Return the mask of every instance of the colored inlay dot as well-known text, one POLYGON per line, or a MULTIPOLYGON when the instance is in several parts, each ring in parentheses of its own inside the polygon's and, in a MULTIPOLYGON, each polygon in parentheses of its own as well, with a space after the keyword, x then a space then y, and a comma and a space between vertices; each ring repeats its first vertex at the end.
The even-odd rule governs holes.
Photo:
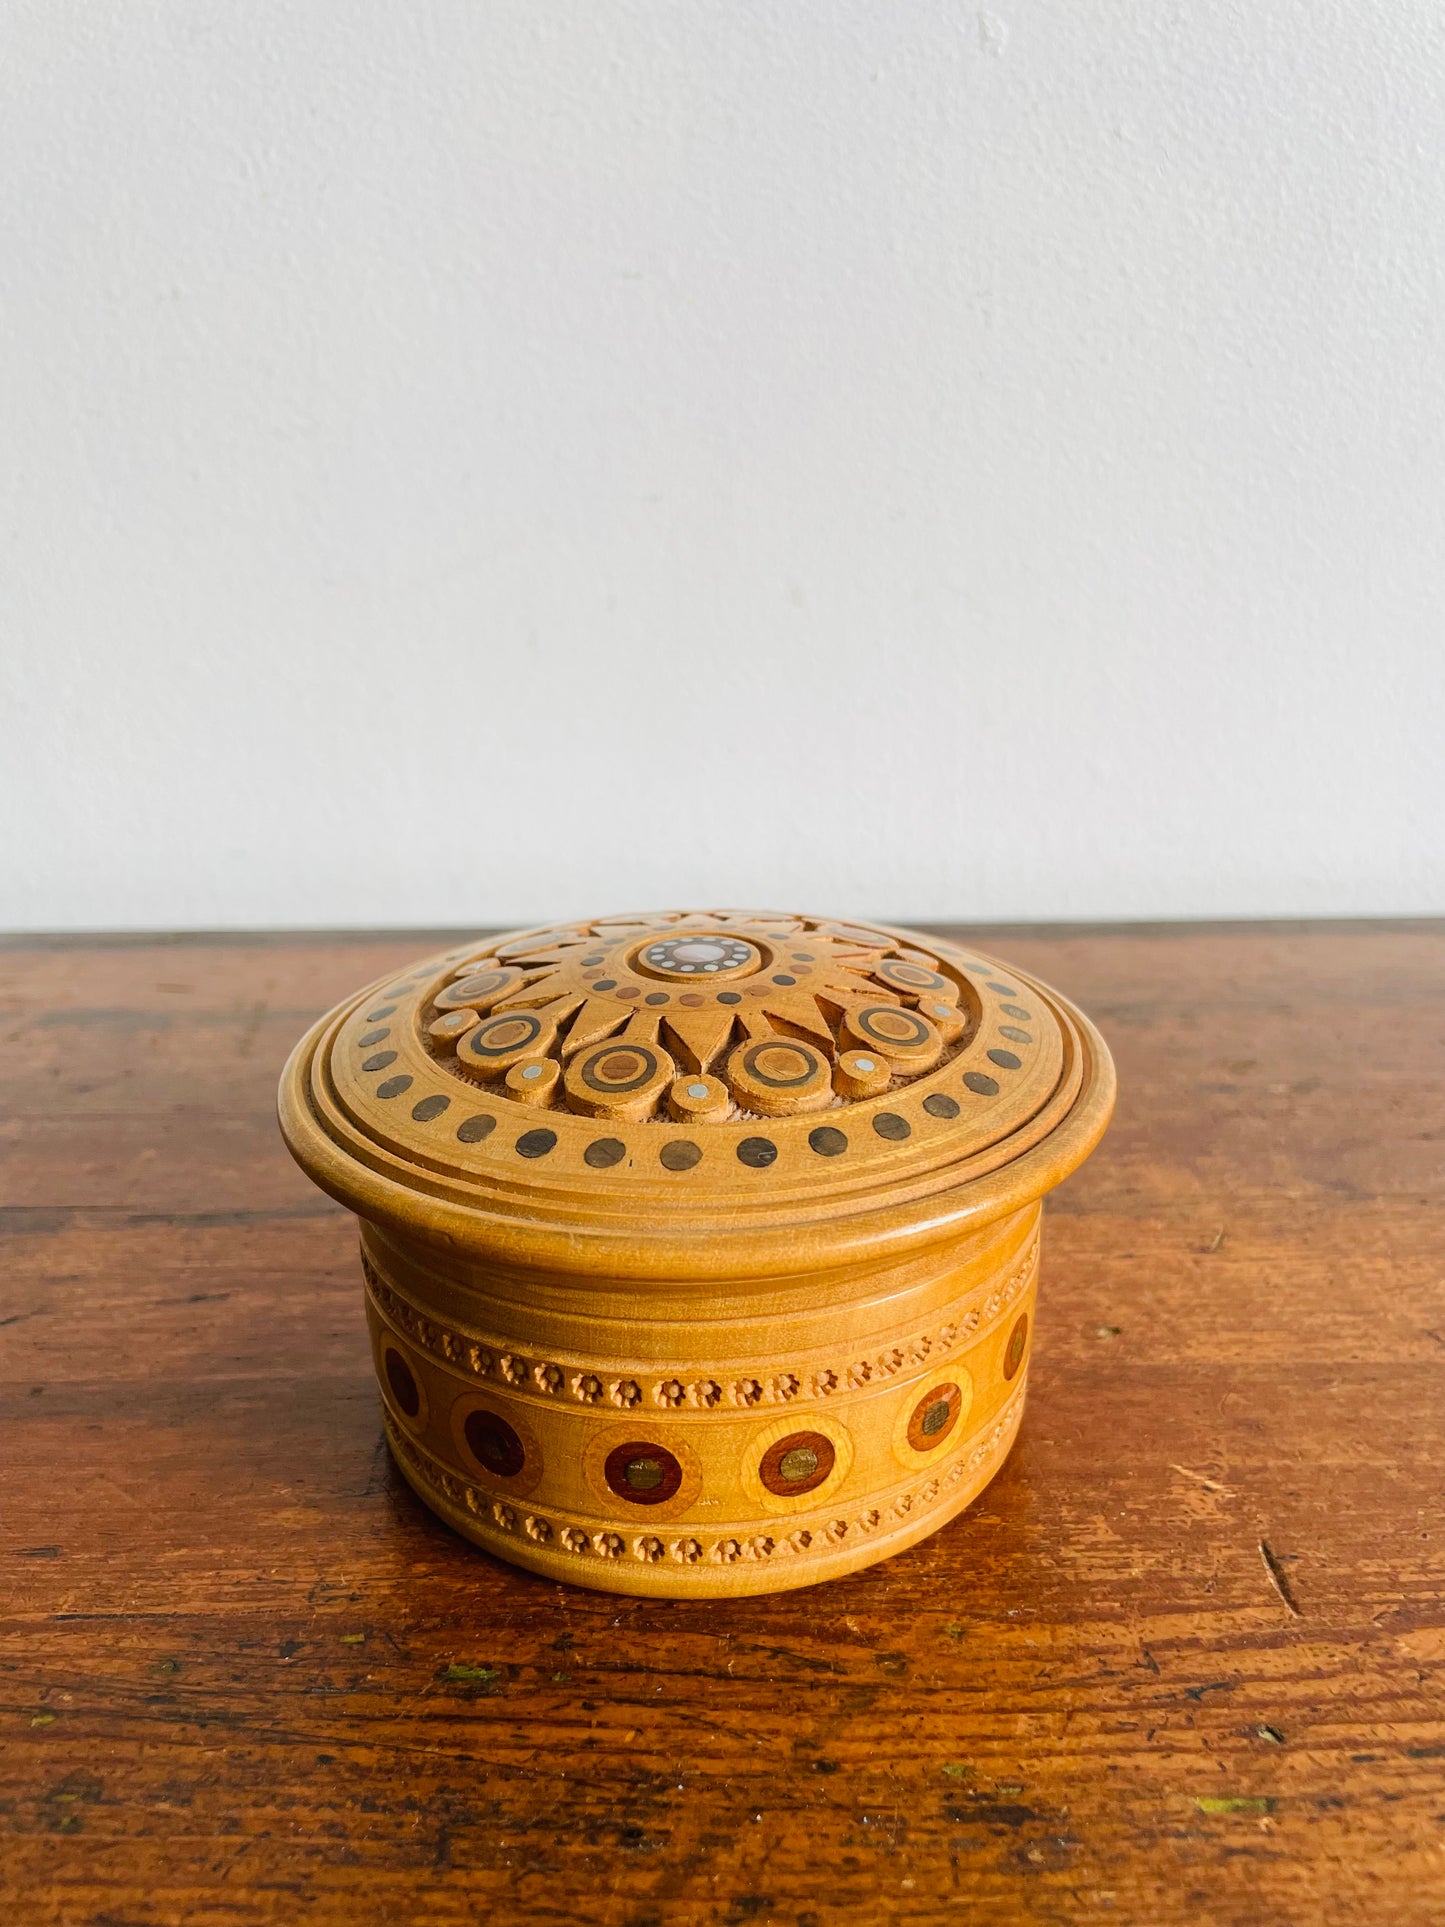
POLYGON ((848 1140, 844 1133, 833 1127, 824 1126, 816 1128, 810 1133, 808 1141, 811 1149, 818 1155, 830 1157, 839 1155, 847 1150, 848 1140))
POLYGON ((592 1142, 583 1153, 584 1161, 592 1169, 608 1169, 620 1163, 626 1157, 626 1144, 615 1138, 602 1138, 592 1142))
POLYGON ((853 1065, 860 1073, 871 1074, 876 1068, 875 1061, 865 1056, 854 1056, 853 1065))
POLYGON ((466 1118, 457 1128, 457 1139, 464 1143, 477 1143, 489 1136, 495 1127, 495 1118, 486 1114, 477 1114, 466 1118))
POLYGON ((674 1140, 663 1146, 659 1156, 664 1168, 674 1171, 684 1171, 692 1169, 702 1159, 702 1151, 698 1145, 688 1140, 674 1140))
POLYGON ((543 1075, 545 1067, 539 1064, 525 1066, 521 1071, 521 1078, 528 1080, 533 1080, 543 1075))
POLYGON ((661 1463, 656 1459, 640 1457, 629 1461, 624 1469, 625 1482, 635 1491, 654 1491, 663 1483, 664 1473, 661 1463))
POLYGON ((515 1148, 518 1154, 530 1160, 546 1156, 555 1146, 557 1142, 556 1133, 550 1130, 540 1129, 527 1132, 517 1139, 515 1148))
POLYGON ((799 1447, 788 1451, 780 1461, 779 1471, 783 1479, 791 1483, 809 1478, 818 1470, 818 1453, 810 1447, 799 1447))
POLYGON ((997 1095, 1000 1088, 996 1080, 982 1073, 973 1071, 964 1074, 963 1082, 970 1091, 978 1095, 989 1096, 997 1095))
POLYGON ((699 1100, 705 1099, 709 1094, 709 1087, 702 1083, 693 1083, 686 1087, 686 1094, 690 1097, 699 1100))
POLYGON ((410 1088, 413 1081, 411 1075, 398 1075, 385 1080, 377 1089, 377 1097, 384 1099, 390 1099, 400 1095, 410 1088))
POLYGON ((928 1436, 933 1436, 947 1426, 950 1414, 950 1400, 946 1397, 942 1397, 930 1404, 924 1412, 920 1425, 921 1431, 928 1436))

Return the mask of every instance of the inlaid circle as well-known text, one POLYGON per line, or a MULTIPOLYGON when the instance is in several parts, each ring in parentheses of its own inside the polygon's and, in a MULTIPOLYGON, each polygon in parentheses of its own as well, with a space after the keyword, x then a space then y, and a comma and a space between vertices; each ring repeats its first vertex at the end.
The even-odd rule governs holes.
POLYGON ((622 1141, 613 1137, 603 1137, 595 1140, 587 1146, 583 1154, 584 1162, 593 1169, 609 1169, 620 1163, 627 1156, 627 1147, 622 1141))
POLYGON ((1010 1333, 1005 1353, 1003 1368, 1005 1380, 1010 1380, 1016 1375, 1023 1360, 1027 1346, 1029 1323, 1028 1313, 1024 1313, 1019 1316, 1010 1333))
POLYGON ((737 1158, 746 1166, 760 1169, 769 1167, 775 1162, 778 1154, 777 1145, 770 1139, 758 1136, 751 1136, 741 1140, 737 1147, 737 1158))
POLYGON ((766 1489, 779 1496, 792 1497, 813 1490, 828 1478, 834 1467, 836 1453, 833 1441, 821 1432, 804 1430, 789 1434, 770 1445, 759 1466, 759 1478, 766 1489))
POLYGON ((925 1069, 937 1060, 943 1050, 943 1039, 933 1023, 918 1012, 897 1005, 879 1004, 851 1009, 844 1020, 844 1032, 859 1048, 875 1050, 895 1071, 909 1072, 925 1069))
POLYGON ((388 1344, 384 1351, 383 1363, 386 1380, 398 1408, 409 1419, 417 1419, 422 1407, 421 1392, 410 1366, 394 1346, 388 1344))
POLYGON ((908 1443, 916 1452, 929 1452, 943 1442, 956 1427, 962 1406, 962 1393, 959 1384, 950 1381, 933 1387, 919 1398, 909 1419, 907 1430, 908 1443))
POLYGON ((636 966, 651 976, 682 981, 694 981, 734 977, 749 974, 759 968, 763 960, 759 949, 745 939, 720 933, 694 932, 656 939, 643 945, 636 957, 636 966))
POLYGON ((476 1409, 467 1414, 462 1427, 466 1444, 480 1464, 498 1478, 513 1479, 524 1470, 527 1455, 521 1439, 514 1427, 498 1414, 484 1409, 476 1409))
POLYGON ((950 999, 957 994, 954 986, 942 974, 911 961, 896 958, 885 960, 874 967, 873 975, 893 988, 910 993, 931 992, 937 997, 946 993, 950 999))
POLYGON ((848 1140, 845 1134, 837 1128, 824 1126, 816 1128, 810 1133, 808 1142, 813 1151, 820 1156, 831 1157, 840 1155, 848 1149, 848 1140))
POLYGON ((682 1484, 683 1470, 677 1457, 661 1445, 640 1439, 619 1444, 608 1453, 604 1467, 605 1483, 615 1495, 631 1504, 647 1506, 664 1504, 676 1494, 682 1484))
POLYGON ((483 1010, 523 982, 523 971, 509 967, 498 967, 466 975, 438 992, 433 1001, 438 1010, 447 1011, 467 1007, 483 1010))
POLYGON ((580 1077, 591 1089, 605 1096, 623 1095, 639 1091, 657 1075, 658 1061, 655 1052, 643 1045, 606 1045, 585 1059, 579 1067, 580 1077))

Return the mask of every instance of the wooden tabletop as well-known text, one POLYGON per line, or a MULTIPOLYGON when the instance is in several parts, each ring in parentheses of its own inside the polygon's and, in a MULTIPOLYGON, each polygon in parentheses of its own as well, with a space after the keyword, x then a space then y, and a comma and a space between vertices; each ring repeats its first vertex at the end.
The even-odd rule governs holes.
POLYGON ((365 1338, 354 1225, 290 1165, 273 1122, 279 1065, 306 1022, 354 986, 433 946, 424 935, 11 941, 1 953, 0 1302, 0 1919, 9 1927, 469 1927, 480 1921, 636 1927, 873 1927, 874 1922, 1423 1923, 1445 1920, 1445 1211, 1445 925, 969 932, 1072 995, 1102 1026, 1118 1059, 1121 1104, 1101 1151, 1050 1203, 1031 1399, 1016 1451, 974 1508, 919 1548, 846 1580, 780 1597, 680 1605, 578 1592, 504 1567, 453 1536, 418 1504, 387 1460, 365 1338))

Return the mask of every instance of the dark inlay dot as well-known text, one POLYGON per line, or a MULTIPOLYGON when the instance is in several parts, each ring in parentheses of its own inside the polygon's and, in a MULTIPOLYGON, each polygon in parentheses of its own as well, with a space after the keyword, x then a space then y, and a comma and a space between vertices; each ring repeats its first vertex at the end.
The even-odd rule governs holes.
POLYGON ((1011 1380, 1016 1374, 1023 1359, 1027 1343, 1029 1316, 1025 1313, 1020 1315, 1010 1335, 1004 1361, 1004 1377, 1011 1380))
POLYGON ((963 1082, 968 1089, 978 1095, 989 1096, 997 1095, 1000 1088, 996 1080, 980 1072, 969 1072, 964 1075, 963 1082))
POLYGON ((747 1137, 737 1145, 737 1157, 744 1165, 754 1168, 766 1168, 774 1163, 778 1154, 777 1146, 773 1141, 763 1137, 747 1137))
POLYGON ((933 1437, 948 1424, 951 1408, 950 1400, 946 1397, 934 1400, 925 1410, 920 1421, 920 1429, 925 1436, 933 1437))
POLYGON ((369 1048, 384 1041, 389 1035, 389 1027, 384 1026, 368 1032, 368 1033, 360 1038, 359 1043, 360 1048, 369 1048))
POLYGON ((1014 1004, 1000 1006, 1004 1014, 1019 1021, 1028 1021, 1031 1014, 1028 1010, 1014 1004))
POLYGON ((1028 1044, 1033 1041, 1030 1033, 1014 1026, 1000 1026, 1000 1034, 1016 1042, 1028 1044))
POLYGON ((414 1418, 419 1414, 421 1403, 420 1393, 414 1376, 406 1362, 396 1350, 388 1347, 384 1360, 386 1378, 398 1406, 408 1418, 414 1418))
POLYGON ((584 1152, 584 1162, 590 1167, 596 1169, 612 1168, 626 1156, 626 1144, 615 1138, 601 1138, 590 1143, 584 1152))
POLYGON ((987 981, 986 987, 1002 996, 1013 997, 1018 995, 1016 988, 1004 985, 995 981, 987 981))
POLYGON ((396 1008, 395 1004, 387 1004, 367 1014, 367 1022, 378 1022, 393 1015, 396 1008))
POLYGON ((733 991, 725 991, 717 994, 717 1000, 720 1004, 729 1005, 738 1004, 741 1000, 741 994, 733 991))
POLYGON ((1021 1068, 1021 1060, 1018 1055, 1011 1051, 1000 1049, 990 1049, 986 1054, 990 1061, 1002 1068, 1013 1070, 1021 1068))
POLYGON ((396 1060, 397 1052, 392 1050, 375 1053, 363 1062, 362 1069, 367 1072, 374 1072, 384 1069, 396 1060))
POLYGON ((810 963, 815 960, 813 953, 802 953, 796 952, 792 954, 792 960, 801 963, 810 963))
POLYGON ((872 1120, 874 1132, 887 1140, 900 1141, 911 1135, 911 1127, 907 1120, 894 1113, 880 1112, 872 1120))
POLYGON ((496 1121, 494 1117, 486 1114, 475 1114, 465 1119, 459 1126, 456 1134, 459 1141, 466 1143, 477 1143, 489 1136, 494 1129, 496 1121))
POLYGON ((464 1422, 463 1431, 468 1446, 480 1463, 497 1476, 514 1477, 524 1467, 526 1455, 520 1438, 512 1426, 498 1415, 485 1411, 477 1410, 468 1414, 464 1422))
POLYGON ((377 1087, 377 1096, 382 1099, 391 1099, 401 1095, 412 1086, 413 1078, 408 1074, 401 1074, 387 1079, 377 1087))
POLYGON ((663 991, 657 991, 647 995, 645 1002, 650 1005, 658 1005, 665 1004, 670 1001, 670 993, 663 991))
POLYGON ((817 1127, 810 1133, 808 1141, 814 1152, 822 1156, 832 1157, 842 1154, 848 1148, 848 1139, 842 1131, 833 1127, 817 1127))
POLYGON ((674 1140, 663 1146, 659 1154, 662 1165, 668 1170, 681 1171, 691 1169, 701 1160, 702 1151, 696 1143, 686 1140, 674 1140))
POLYGON ((517 1141, 515 1147, 518 1154, 529 1159, 536 1159, 547 1155, 557 1144, 557 1134, 549 1129, 537 1129, 524 1133, 517 1141))
POLYGON ((641 994, 640 989, 635 986, 625 986, 616 992, 617 997, 622 1000, 629 1000, 638 998, 641 994))
POLYGON ((451 1101, 450 1097, 438 1094, 422 1099, 413 1107, 412 1114, 413 1119, 419 1122, 429 1122, 443 1114, 449 1108, 451 1101))
POLYGON ((792 986, 796 984, 797 980, 795 976, 787 974, 778 974, 773 977, 772 981, 775 985, 784 986, 792 986))
POLYGON ((955 1099, 943 1093, 933 1093, 923 1100, 923 1108, 928 1114, 941 1119, 952 1119, 959 1115, 960 1107, 955 1099))
POLYGON ((585 969, 598 968, 603 966, 605 959, 601 956, 594 956, 584 960, 581 967, 585 969))
POLYGON ((617 980, 609 978, 595 980, 592 986, 593 990, 597 992, 609 991, 615 988, 617 980))

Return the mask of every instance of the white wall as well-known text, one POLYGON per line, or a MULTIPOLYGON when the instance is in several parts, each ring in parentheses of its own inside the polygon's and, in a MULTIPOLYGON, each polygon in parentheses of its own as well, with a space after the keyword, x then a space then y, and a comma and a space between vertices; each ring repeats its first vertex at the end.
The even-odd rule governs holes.
POLYGON ((10 0, 0 74, 0 614, 5 683, 0 922, 14 927, 466 922, 709 899, 967 919, 1445 911, 1442 604, 1445 600, 1445 23, 1436 1, 994 0, 988 10, 927 0, 306 0, 10 0))

